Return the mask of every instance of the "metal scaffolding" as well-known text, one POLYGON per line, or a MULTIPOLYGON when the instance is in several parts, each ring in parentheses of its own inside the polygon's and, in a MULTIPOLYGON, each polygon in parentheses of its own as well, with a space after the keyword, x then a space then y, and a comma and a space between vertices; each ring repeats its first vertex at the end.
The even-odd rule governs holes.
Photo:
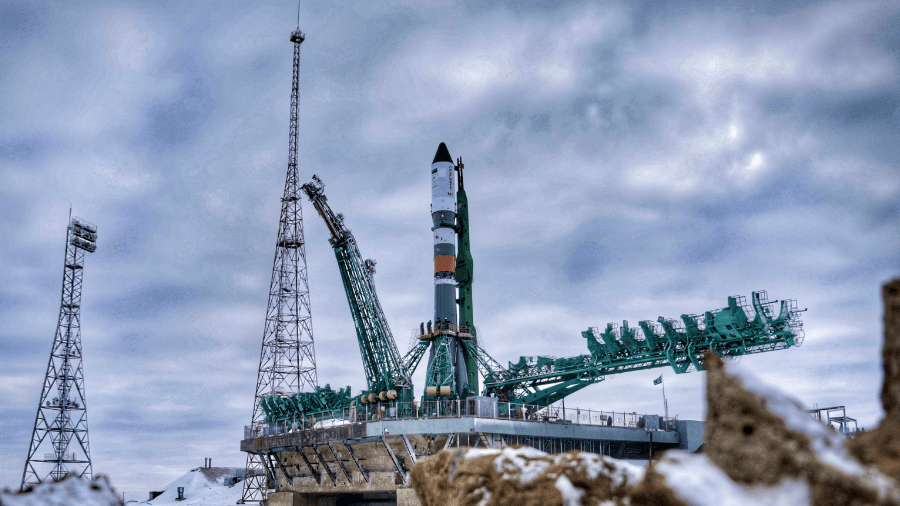
POLYGON ((82 357, 80 318, 84 253, 96 251, 97 229, 95 225, 71 216, 67 232, 63 284, 58 324, 48 363, 20 488, 24 490, 28 486, 48 480, 59 481, 70 474, 90 479, 92 474, 88 437, 88 430, 82 357))
MULTIPOLYGON (((301 192, 297 174, 297 152, 300 46, 306 36, 298 29, 291 33, 291 40, 294 45, 289 142, 289 160, 274 260, 251 425, 256 429, 265 423, 265 414, 260 404, 262 399, 273 395, 285 396, 307 390, 315 390, 317 382, 313 335, 308 288, 307 269, 300 198, 301 192)), ((266 466, 259 454, 248 454, 243 492, 240 503, 265 501, 270 484, 265 472, 266 466)))

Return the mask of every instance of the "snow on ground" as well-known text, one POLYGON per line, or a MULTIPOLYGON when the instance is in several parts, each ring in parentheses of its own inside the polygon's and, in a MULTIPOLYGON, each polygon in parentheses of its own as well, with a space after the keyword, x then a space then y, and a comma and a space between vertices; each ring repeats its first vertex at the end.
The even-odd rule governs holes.
POLYGON ((156 506, 170 505, 187 506, 195 505, 214 506, 233 506, 241 498, 243 482, 228 486, 223 485, 223 480, 226 475, 234 475, 232 468, 198 468, 191 471, 178 478, 165 487, 163 494, 151 500, 138 503, 156 506), (184 501, 177 501, 178 493, 178 487, 184 487, 184 501), (230 469, 232 473, 219 473, 209 472, 210 469, 230 469))
POLYGON ((99 476, 91 481, 74 477, 70 477, 58 482, 46 482, 34 486, 31 492, 20 494, 8 491, 0 491, 0 504, 7 506, 118 506, 122 504, 120 497, 114 490, 105 476, 99 476))
POLYGON ((732 482, 723 471, 701 454, 693 454, 681 451, 670 451, 654 468, 655 472, 665 477, 666 483, 679 497, 692 506, 793 506, 809 504, 810 489, 805 482, 789 479, 784 480, 776 486, 772 487, 743 485, 732 482))

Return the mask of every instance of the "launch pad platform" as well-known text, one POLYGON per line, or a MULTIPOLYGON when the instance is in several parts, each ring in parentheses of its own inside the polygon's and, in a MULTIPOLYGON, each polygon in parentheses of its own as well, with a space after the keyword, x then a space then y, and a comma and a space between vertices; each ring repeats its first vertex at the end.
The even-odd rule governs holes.
POLYGON ((695 451, 702 442, 703 424, 698 421, 670 419, 649 415, 571 409, 566 412, 572 419, 559 418, 542 420, 459 415, 442 417, 383 419, 302 430, 285 427, 262 427, 258 434, 250 427, 245 428, 245 439, 241 441, 241 451, 259 456, 264 464, 269 486, 268 505, 337 505, 360 503, 396 504, 400 506, 417 505, 418 500, 409 483, 409 472, 416 462, 446 448, 496 448, 508 446, 529 446, 552 454, 580 450, 628 460, 653 460, 666 449, 677 448, 695 451))

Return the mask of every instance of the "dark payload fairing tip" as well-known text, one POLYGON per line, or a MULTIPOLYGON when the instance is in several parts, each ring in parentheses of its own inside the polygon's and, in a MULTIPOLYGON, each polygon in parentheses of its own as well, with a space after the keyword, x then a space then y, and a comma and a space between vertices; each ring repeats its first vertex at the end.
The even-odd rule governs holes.
POLYGON ((448 149, 445 143, 441 142, 438 148, 432 163, 445 162, 454 163, 448 149))

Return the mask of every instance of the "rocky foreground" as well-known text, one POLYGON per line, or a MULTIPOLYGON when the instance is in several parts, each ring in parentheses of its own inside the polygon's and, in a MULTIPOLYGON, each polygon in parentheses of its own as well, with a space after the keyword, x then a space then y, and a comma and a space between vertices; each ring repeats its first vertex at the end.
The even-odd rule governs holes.
POLYGON ((700 506, 739 505, 791 506, 900 505, 900 299, 900 278, 883 286, 885 306, 884 381, 882 397, 886 415, 878 429, 848 439, 809 417, 795 400, 708 352, 706 357, 708 410, 702 453, 696 454, 671 449, 646 469, 595 454, 573 452, 553 456, 531 448, 447 450, 417 464, 412 471, 411 481, 423 506, 463 505, 498 506, 593 505, 647 505, 700 506))
POLYGON ((58 482, 47 482, 39 484, 22 493, 6 490, 0 491, 0 506, 122 506, 122 501, 105 476, 99 475, 92 480, 87 480, 71 475, 58 482))

